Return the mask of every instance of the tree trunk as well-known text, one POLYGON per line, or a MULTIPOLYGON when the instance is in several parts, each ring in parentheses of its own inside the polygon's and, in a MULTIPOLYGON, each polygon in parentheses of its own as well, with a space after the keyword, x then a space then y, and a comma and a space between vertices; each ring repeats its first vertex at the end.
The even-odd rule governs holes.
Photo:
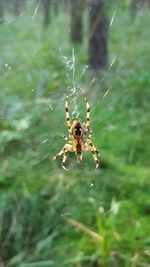
POLYGON ((20 14, 20 10, 21 6, 20 0, 15 0, 13 1, 14 9, 14 14, 17 18, 20 14))
POLYGON ((72 43, 81 43, 82 41, 83 30, 82 23, 82 18, 84 7, 84 0, 80 1, 81 0, 71 0, 70 3, 71 20, 71 39, 72 43))
POLYGON ((108 26, 108 22, 105 13, 105 9, 104 0, 91 0, 90 3, 90 18, 89 29, 90 27, 89 36, 89 64, 90 68, 95 70, 100 69, 106 69, 107 65, 108 52, 107 49, 107 40, 108 26))
POLYGON ((59 12, 59 4, 61 4, 57 1, 56 0, 53 4, 54 15, 56 15, 57 16, 59 12))
POLYGON ((3 24, 4 16, 4 1, 2 0, 0 0, 0 24, 3 24))
POLYGON ((137 12, 138 8, 139 0, 131 0, 131 18, 134 19, 135 19, 137 12))
POLYGON ((44 25, 46 28, 49 24, 51 19, 50 14, 51 0, 42 0, 44 12, 44 25))

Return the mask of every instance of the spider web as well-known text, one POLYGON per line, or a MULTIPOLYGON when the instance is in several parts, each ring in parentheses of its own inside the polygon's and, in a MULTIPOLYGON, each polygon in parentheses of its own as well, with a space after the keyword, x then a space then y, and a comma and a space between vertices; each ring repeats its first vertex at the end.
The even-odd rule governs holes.
MULTIPOLYGON (((59 40, 59 35, 63 29, 58 29, 57 20, 60 24, 61 18, 52 18, 57 34, 56 43, 43 42, 45 50, 41 46, 41 39, 47 40, 47 36, 51 34, 50 26, 44 31, 42 27, 38 29, 35 35, 34 47, 16 46, 20 35, 29 37, 31 33, 26 30, 24 20, 31 26, 37 23, 43 23, 41 4, 43 0, 28 0, 25 8, 15 19, 9 12, 0 31, 7 36, 15 34, 13 41, 8 47, 6 37, 6 45, 4 53, 0 59, 0 71, 5 70, 5 80, 11 79, 12 86, 2 82, 0 96, 2 100, 0 122, 4 123, 6 130, 2 131, 0 142, 6 142, 8 151, 6 155, 3 143, 0 150, 2 154, 2 167, 6 176, 6 187, 10 180, 12 184, 17 180, 17 199, 24 189, 24 197, 31 198, 33 211, 32 221, 36 220, 35 211, 37 195, 32 201, 32 193, 36 195, 39 189, 39 200, 48 203, 52 216, 48 218, 48 224, 45 223, 43 233, 35 237, 33 243, 36 247, 36 256, 32 254, 31 248, 28 255, 28 248, 25 242, 31 239, 33 227, 27 224, 29 234, 24 238, 24 231, 22 227, 20 213, 25 212, 27 215, 26 207, 22 206, 16 198, 18 205, 18 211, 12 217, 10 226, 4 242, 6 246, 12 240, 15 244, 20 232, 25 240, 22 252, 12 258, 8 265, 15 265, 15 260, 19 261, 19 266, 34 265, 34 260, 40 260, 40 255, 43 260, 52 254, 45 250, 51 248, 51 242, 53 247, 53 236, 68 234, 67 230, 60 230, 60 225, 55 225, 55 217, 59 218, 61 223, 61 217, 68 217, 79 216, 73 212, 77 202, 65 201, 74 199, 81 191, 83 201, 79 211, 86 218, 84 214, 84 208, 94 209, 85 212, 90 214, 97 209, 97 205, 104 205, 98 209, 102 215, 104 211, 103 207, 108 204, 107 199, 103 199, 105 188, 117 187, 111 180, 110 169, 104 178, 108 178, 107 182, 102 181, 104 169, 95 170, 92 155, 88 152, 83 155, 83 162, 78 161, 74 154, 70 153, 67 159, 66 166, 70 171, 68 175, 61 167, 61 159, 55 162, 51 159, 60 151, 65 143, 61 136, 65 134, 68 138, 68 132, 65 125, 65 97, 69 95, 69 103, 70 121, 80 117, 83 123, 86 119, 86 108, 84 96, 86 96, 91 109, 90 116, 93 134, 91 139, 94 145, 100 153, 103 161, 103 156, 99 142, 102 136, 106 136, 105 140, 109 142, 109 137, 113 131, 118 131, 119 127, 116 122, 120 119, 124 109, 120 106, 120 111, 113 119, 111 115, 121 99, 128 94, 128 88, 122 90, 123 80, 115 94, 116 87, 115 78, 117 78, 127 62, 122 55, 129 47, 123 42, 118 50, 114 29, 120 15, 116 4, 109 12, 109 33, 114 43, 114 51, 109 46, 109 61, 107 71, 103 72, 91 72, 87 63, 81 64, 78 59, 79 49, 75 46, 69 47, 59 40), (55 185, 54 196, 49 189, 54 180, 55 185), (21 92, 24 80, 26 93, 22 96, 20 92, 21 92), (42 171, 46 173, 41 183, 38 184, 42 171), (100 117, 97 114, 97 109, 102 105, 100 117), (59 60, 58 69, 56 72, 55 61, 59 60), (21 54, 22 61, 15 62, 15 57, 17 60, 21 54), (16 155, 20 148, 21 152, 18 159, 16 155), (21 73, 26 73, 23 78, 19 79, 21 73), (32 49, 33 57, 27 55, 32 49), (35 169, 37 177, 31 176, 35 169), (32 65, 31 73, 26 69, 32 65), (63 209, 60 204, 63 195, 63 209), (16 232, 15 241, 11 237, 16 232), (27 178, 22 175, 25 169, 27 178), (29 192, 29 187, 36 186, 29 192), (20 264, 27 260, 27 264, 20 264), (49 62, 51 57, 54 62, 49 62), (59 75, 62 69, 64 73, 59 75), (15 163, 19 168, 15 169, 15 163), (19 229, 16 223, 18 219, 19 229), (64 84, 58 83, 63 80, 64 84), (77 188, 78 184, 81 189, 77 188)), ((120 202, 112 201, 111 209, 106 213, 118 212, 120 202)), ((143 9, 141 9, 134 20, 132 26, 137 25, 143 14, 143 9)), ((133 115, 132 126, 136 129, 137 123, 133 115)), ((81 52, 86 54, 88 50, 86 44, 81 52)), ((129 160, 134 155, 134 146, 130 153, 129 160)), ((141 179, 137 193, 141 190, 143 182, 141 179)), ((114 237, 119 241, 119 234, 116 230, 114 237)), ((120 163, 120 158, 115 157, 116 165, 120 163)), ((134 257, 140 257, 134 249, 131 254, 135 253, 134 257)), ((41 202, 38 212, 43 212, 41 202)), ((91 263, 95 264, 96 252, 91 263)), ((62 239, 58 251, 64 245, 62 239)), ((0 215, 0 224, 2 227, 3 219, 0 215)), ((139 138, 135 130, 134 136, 139 138)), ((74 260, 75 266, 79 263, 74 260)), ((6 192, 2 192, 2 187, 1 192, 5 196, 6 192)), ((8 212, 11 207, 6 207, 8 212)), ((108 223, 109 230, 111 219, 108 223)), ((135 236, 140 240, 140 235, 135 236)), ((56 1, 50 1, 52 5, 56 1)), ((132 261, 133 266, 137 262, 132 261)), ((103 146, 108 148, 107 143, 103 146)), ((39 214, 38 218, 44 216, 39 214)), ((125 23, 129 23, 129 18, 125 23)), ((10 195, 14 187, 8 194, 10 195)))
MULTIPOLYGON (((89 95, 88 101, 91 107, 91 121, 94 114, 95 110, 97 106, 107 98, 111 93, 114 84, 108 86, 105 82, 111 73, 112 69, 115 65, 118 59, 117 50, 115 55, 110 54, 109 64, 108 68, 103 74, 93 72, 91 76, 89 76, 89 66, 85 65, 80 69, 80 73, 77 71, 78 67, 76 52, 76 48, 72 47, 69 57, 64 50, 63 45, 59 44, 54 53, 59 53, 61 60, 65 67, 66 75, 68 83, 66 90, 59 90, 59 92, 52 91, 48 94, 51 96, 47 99, 43 97, 43 88, 42 80, 46 78, 49 74, 41 71, 41 75, 39 79, 37 88, 32 88, 32 93, 35 93, 35 99, 36 107, 35 109, 39 110, 41 105, 45 104, 50 113, 51 112, 55 117, 56 107, 61 104, 62 109, 64 104, 66 95, 70 96, 69 97, 69 107, 71 111, 71 120, 82 115, 78 103, 82 99, 84 95, 89 95), (100 98, 100 103, 97 103, 96 98, 97 93, 100 98), (102 86, 104 90, 100 95, 98 92, 102 86), (98 87, 94 87, 98 80, 99 84, 98 87), (39 105, 37 108, 37 104, 39 105)), ((9 25, 14 23, 18 23, 23 17, 28 16, 31 22, 35 21, 39 18, 40 14, 41 4, 41 0, 37 1, 35 0, 31 0, 27 2, 27 6, 25 10, 21 12, 19 16, 14 18, 9 18, 9 17, 5 20, 4 25, 6 32, 9 32, 9 25)), ((49 135, 44 137, 39 145, 37 155, 37 160, 32 164, 37 165, 47 158, 51 156, 50 152, 43 154, 45 150, 44 148, 50 141, 53 136, 61 136, 62 132, 60 122, 55 122, 56 129, 50 131, 49 135), (59 129, 57 128, 59 123, 59 129)), ((112 11, 109 18, 109 33, 113 28, 113 26, 118 16, 117 9, 114 5, 115 10, 112 11)), ((28 119, 22 118, 18 127, 27 128, 30 126, 28 119)), ((103 122, 103 118, 99 118, 96 122, 92 122, 92 128, 103 122)), ((139 17, 144 13, 142 8, 133 23, 138 23, 139 17)), ((12 67, 10 63, 6 61, 5 68, 9 71, 7 72, 11 71, 12 67)), ((127 92, 121 92, 119 93, 122 95, 127 92)), ((65 122, 65 113, 64 115, 64 124, 65 122)), ((84 110, 85 115, 87 110, 84 110)), ((108 106, 108 111, 110 108, 108 106)), ((112 125, 109 127, 113 127, 112 125)))

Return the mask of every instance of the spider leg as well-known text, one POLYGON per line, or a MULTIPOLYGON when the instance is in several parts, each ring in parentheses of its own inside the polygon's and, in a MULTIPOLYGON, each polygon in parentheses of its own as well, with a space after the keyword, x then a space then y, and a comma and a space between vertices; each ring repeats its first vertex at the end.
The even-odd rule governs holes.
POLYGON ((89 146, 89 150, 92 152, 93 156, 96 166, 97 169, 99 165, 99 161, 97 157, 98 156, 100 156, 99 153, 93 144, 91 140, 90 139, 89 146))
POLYGON ((66 141, 68 142, 69 140, 70 139, 65 136, 67 135, 62 135, 62 136, 65 140, 66 141))
POLYGON ((86 118, 86 126, 89 131, 90 129, 90 107, 87 101, 87 99, 85 96, 86 108, 87 113, 86 118))
POLYGON ((88 138, 90 141, 92 134, 92 130, 90 130, 88 138))
POLYGON ((65 167, 65 163, 67 158, 67 149, 64 148, 63 160, 62 161, 61 165, 64 170, 69 170, 65 167))
POLYGON ((63 169, 67 170, 65 166, 65 164, 67 156, 67 152, 69 151, 73 151, 72 145, 70 144, 65 144, 63 148, 53 159, 54 160, 55 160, 60 156, 63 154, 63 159, 61 165, 63 169))
POLYGON ((66 116, 66 125, 69 132, 71 135, 71 129, 70 131, 71 127, 70 118, 69 114, 68 103, 68 96, 66 96, 65 108, 66 116))
POLYGON ((72 145, 72 141, 64 135, 62 137, 64 138, 67 143, 68 144, 72 145))
POLYGON ((72 145, 70 144, 66 144, 63 149, 63 159, 61 165, 64 170, 69 170, 65 167, 65 163, 67 158, 67 152, 69 151, 73 151, 72 145))
POLYGON ((96 149, 91 140, 89 136, 87 139, 87 143, 90 150, 92 149, 90 149, 91 147, 94 148, 95 153, 99 156, 100 156, 100 154, 98 150, 96 149))
POLYGON ((53 160, 55 160, 64 153, 63 149, 57 154, 55 154, 57 155, 53 157, 53 160))

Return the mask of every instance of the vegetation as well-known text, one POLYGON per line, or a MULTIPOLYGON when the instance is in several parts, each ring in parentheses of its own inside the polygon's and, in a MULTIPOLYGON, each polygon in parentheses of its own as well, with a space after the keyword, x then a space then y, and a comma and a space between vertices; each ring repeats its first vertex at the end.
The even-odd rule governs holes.
POLYGON ((150 114, 149 110, 150 96, 149 88, 150 84, 149 71, 150 67, 149 54, 150 18, 148 12, 140 13, 135 22, 131 22, 128 10, 114 9, 110 10, 111 17, 116 12, 115 18, 109 33, 109 50, 110 66, 108 71, 104 73, 92 73, 87 69, 83 75, 87 62, 87 52, 86 32, 83 44, 72 49, 68 34, 69 17, 64 11, 52 20, 50 25, 43 33, 42 18, 38 15, 34 16, 28 12, 13 21, 0 27, 0 50, 1 54, 0 63, 0 99, 1 103, 0 120, 1 165, 0 172, 0 266, 38 267, 53 266, 103 266, 124 267, 131 266, 149 266, 150 248, 149 228, 150 220, 150 197, 149 184, 150 170, 149 166, 150 128, 150 114), (65 125, 64 98, 69 93, 70 109, 73 120, 76 115, 76 99, 81 118, 85 120, 85 104, 82 96, 86 94, 91 107, 91 121, 93 133, 93 142, 101 154, 101 166, 98 170, 94 170, 94 162, 90 153, 85 153, 81 164, 77 163, 74 155, 69 154, 67 165, 70 171, 66 172, 60 168, 61 159, 55 162, 51 161, 53 157, 62 147, 65 141, 60 136, 67 131, 65 125), (75 68, 71 67, 75 56, 75 68), (73 95, 72 87, 76 88, 73 95))

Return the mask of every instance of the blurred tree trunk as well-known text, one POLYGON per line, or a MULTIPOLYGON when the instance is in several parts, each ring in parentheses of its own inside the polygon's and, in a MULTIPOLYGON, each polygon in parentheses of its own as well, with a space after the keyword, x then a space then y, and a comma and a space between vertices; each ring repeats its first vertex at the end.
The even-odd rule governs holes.
POLYGON ((14 14, 16 17, 20 15, 21 4, 21 0, 13 0, 14 10, 14 14))
POLYGON ((42 0, 44 12, 44 25, 46 28, 49 24, 51 20, 50 12, 51 6, 51 0, 42 0))
POLYGON ((90 0, 90 11, 89 36, 89 67, 95 70, 98 69, 104 69, 107 67, 108 53, 107 47, 108 31, 108 21, 106 17, 104 0, 90 0))
POLYGON ((0 0, 0 24, 3 24, 4 16, 4 0, 0 0))
POLYGON ((67 8, 67 11, 70 11, 70 4, 71 0, 63 0, 63 3, 66 11, 67 8))
POLYGON ((131 18, 134 19, 135 19, 138 9, 139 0, 131 0, 131 18))
POLYGON ((56 0, 53 4, 54 8, 53 6, 54 12, 55 13, 53 14, 58 15, 59 11, 59 4, 58 0, 56 0))
POLYGON ((82 20, 84 7, 84 0, 80 1, 81 0, 70 0, 70 4, 71 20, 71 39, 72 43, 80 43, 82 42, 83 32, 82 20))

